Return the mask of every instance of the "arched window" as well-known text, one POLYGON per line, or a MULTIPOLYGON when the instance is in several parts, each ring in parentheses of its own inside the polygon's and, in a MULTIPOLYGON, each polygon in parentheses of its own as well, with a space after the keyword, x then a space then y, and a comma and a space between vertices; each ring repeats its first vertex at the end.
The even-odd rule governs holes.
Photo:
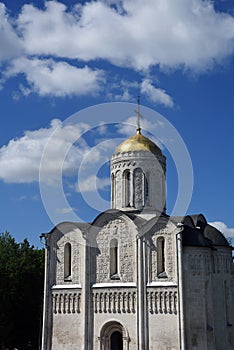
POLYGON ((111 194, 112 208, 115 208, 115 177, 113 173, 111 175, 111 194))
POLYGON ((163 237, 159 237, 157 240, 157 276, 163 278, 167 277, 165 270, 165 241, 163 237))
POLYGON ((124 207, 130 207, 130 172, 129 170, 125 170, 123 174, 124 191, 123 195, 124 197, 124 207))
POLYGON ((64 249, 64 280, 70 280, 71 278, 71 245, 70 243, 66 243, 64 249))
POLYGON ((148 171, 146 175, 144 178, 144 205, 150 206, 149 193, 149 184, 150 174, 148 171))
POLYGON ((120 170, 117 170, 114 176, 114 208, 119 208, 119 210, 122 206, 122 193, 121 188, 122 176, 122 172, 121 174, 120 170))
POLYGON ((113 279, 119 279, 118 272, 118 242, 116 239, 112 239, 110 243, 110 278, 113 279))

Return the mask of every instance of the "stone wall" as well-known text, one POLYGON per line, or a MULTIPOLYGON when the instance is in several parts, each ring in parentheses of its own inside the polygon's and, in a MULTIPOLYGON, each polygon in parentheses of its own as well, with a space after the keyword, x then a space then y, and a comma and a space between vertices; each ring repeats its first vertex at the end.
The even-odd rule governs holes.
POLYGON ((225 247, 219 247, 215 250, 203 247, 184 247, 183 268, 185 314, 186 328, 186 343, 187 349, 202 349, 206 350, 221 349, 229 350, 233 349, 234 340, 233 323, 233 303, 231 300, 231 256, 231 251, 225 247))
MULTIPOLYGON (((178 266, 176 243, 176 230, 173 223, 157 219, 146 235, 136 241, 137 231, 135 223, 122 213, 114 213, 103 214, 97 219, 91 246, 88 234, 86 242, 80 230, 73 225, 67 226, 67 230, 55 230, 50 237, 50 246, 48 252, 50 256, 48 278, 48 305, 47 332, 48 342, 44 350, 85 349, 85 341, 91 350, 99 350, 102 345, 109 341, 107 335, 114 329, 122 331, 124 342, 124 350, 136 350, 142 329, 146 326, 148 339, 148 350, 180 350, 180 324, 182 317, 180 306, 181 291, 178 287, 178 266), (157 268, 157 240, 160 236, 164 238, 165 246, 165 274, 159 276, 157 268), (110 249, 113 238, 118 241, 118 276, 112 279, 110 273, 110 249), (70 280, 64 280, 64 246, 70 242, 72 250, 72 272, 70 280), (138 280, 136 275, 137 267, 136 242, 142 242, 138 247, 138 280), (141 259, 146 259, 142 265, 141 259)), ((218 247, 214 250, 207 247, 183 247, 182 265, 183 301, 185 316, 186 350, 232 350, 234 341, 233 325, 234 321, 232 296, 233 286, 230 249, 226 247, 218 247)))
POLYGON ((172 230, 167 227, 164 229, 160 229, 156 231, 152 234, 151 238, 152 238, 151 244, 150 251, 151 258, 150 259, 151 266, 150 277, 149 275, 150 282, 163 281, 161 280, 170 281, 176 280, 176 259, 175 236, 172 230), (164 247, 165 269, 165 274, 159 275, 157 268, 158 253, 157 241, 160 237, 164 239, 164 247))
POLYGON ((123 288, 112 288, 96 289, 98 290, 93 289, 93 307, 94 313, 103 313, 108 315, 113 314, 111 315, 118 314, 128 314, 132 313, 135 314, 137 306, 136 303, 136 289, 127 288, 121 287, 123 288))
POLYGON ((156 315, 160 314, 171 315, 177 315, 178 313, 178 295, 177 288, 174 288, 156 287, 154 288, 147 288, 147 307, 150 314, 154 314, 156 315))
MULTIPOLYGON (((133 233, 131 231, 129 226, 126 221, 122 218, 113 218, 113 219, 104 224, 97 236, 97 247, 98 251, 96 259, 96 283, 102 283, 111 282, 110 269, 110 244, 112 239, 116 239, 118 242, 118 272, 119 278, 119 282, 133 282, 135 279, 135 241, 133 233)), ((118 280, 115 280, 116 283, 118 280)))
POLYGON ((146 208, 150 210, 155 209, 161 212, 164 211, 166 198, 165 181, 166 160, 164 156, 155 156, 150 152, 138 151, 140 152, 131 152, 114 155, 111 160, 112 194, 112 208, 116 208, 122 210, 128 210, 146 208), (127 196, 130 196, 130 200, 126 200, 125 182, 124 175, 127 170, 130 174, 129 181, 130 190, 127 196))

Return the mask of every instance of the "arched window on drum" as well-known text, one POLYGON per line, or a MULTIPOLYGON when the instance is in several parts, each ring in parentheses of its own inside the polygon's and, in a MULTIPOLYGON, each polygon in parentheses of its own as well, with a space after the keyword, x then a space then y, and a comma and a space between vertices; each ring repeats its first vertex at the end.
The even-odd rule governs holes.
POLYGON ((130 199, 130 172, 129 170, 125 170, 123 174, 123 200, 123 207, 129 207, 131 206, 130 199))
POLYGON ((112 208, 116 207, 115 206, 115 176, 112 172, 111 177, 111 194, 112 208))
POLYGON ((151 202, 150 204, 150 195, 149 191, 150 181, 150 172, 148 171, 144 177, 144 205, 146 206, 150 206, 151 202))

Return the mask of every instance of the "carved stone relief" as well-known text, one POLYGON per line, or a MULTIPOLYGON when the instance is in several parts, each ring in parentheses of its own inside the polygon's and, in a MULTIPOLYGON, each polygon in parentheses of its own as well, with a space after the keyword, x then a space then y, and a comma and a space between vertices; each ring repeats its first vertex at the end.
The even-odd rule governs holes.
POLYGON ((64 248, 66 243, 69 242, 71 245, 71 281, 74 283, 80 283, 80 247, 79 243, 74 241, 70 241, 68 237, 65 237, 58 242, 57 257, 56 256, 57 262, 57 269, 56 284, 60 284, 64 283, 64 248))
POLYGON ((57 292, 59 293, 54 293, 52 294, 53 312, 54 314, 79 313, 80 313, 81 297, 81 293, 79 292, 67 293, 69 292, 57 292))
POLYGON ((110 291, 99 291, 93 292, 93 308, 95 313, 135 313, 136 311, 136 291, 122 290, 121 291, 117 290, 112 290, 110 291))
MULTIPOLYGON (((188 262, 190 270, 191 271, 193 275, 199 275, 201 274, 203 270, 204 256, 203 256, 200 254, 190 254, 188 258, 188 262)), ((206 264, 205 265, 206 267, 206 264)))
POLYGON ((141 169, 136 169, 134 172, 134 207, 136 208, 140 208, 144 205, 143 200, 143 187, 144 189, 143 177, 144 175, 141 169))
POLYGON ((119 280, 123 282, 133 282, 134 258, 134 250, 133 241, 130 232, 129 228, 123 219, 119 219, 115 219, 103 227, 99 233, 97 237, 97 242, 99 253, 97 256, 97 263, 96 282, 99 283, 110 282, 110 243, 112 239, 117 239, 118 243, 118 268, 119 280))
POLYGON ((163 290, 158 289, 156 290, 148 291, 147 294, 148 309, 150 313, 155 314, 161 313, 166 314, 177 314, 177 291, 173 289, 169 289, 163 290))
POLYGON ((168 281, 173 279, 174 267, 174 262, 175 258, 174 255, 175 253, 173 247, 173 239, 171 233, 166 230, 167 229, 163 229, 156 232, 158 233, 152 236, 153 246, 150 251, 151 257, 150 262, 151 260, 151 281, 158 281, 159 278, 157 268, 157 239, 160 237, 164 237, 165 245, 164 255, 165 263, 165 272, 164 276, 161 276, 160 279, 165 277, 168 281))

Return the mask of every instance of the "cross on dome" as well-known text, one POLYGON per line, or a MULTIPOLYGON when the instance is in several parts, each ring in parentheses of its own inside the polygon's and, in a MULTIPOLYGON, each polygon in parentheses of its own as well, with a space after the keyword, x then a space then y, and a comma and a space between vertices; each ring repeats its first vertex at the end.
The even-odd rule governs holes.
POLYGON ((140 116, 141 118, 142 116, 140 112, 140 96, 138 96, 138 107, 137 111, 135 111, 137 114, 137 127, 136 131, 137 129, 137 134, 141 134, 140 120, 140 116))

